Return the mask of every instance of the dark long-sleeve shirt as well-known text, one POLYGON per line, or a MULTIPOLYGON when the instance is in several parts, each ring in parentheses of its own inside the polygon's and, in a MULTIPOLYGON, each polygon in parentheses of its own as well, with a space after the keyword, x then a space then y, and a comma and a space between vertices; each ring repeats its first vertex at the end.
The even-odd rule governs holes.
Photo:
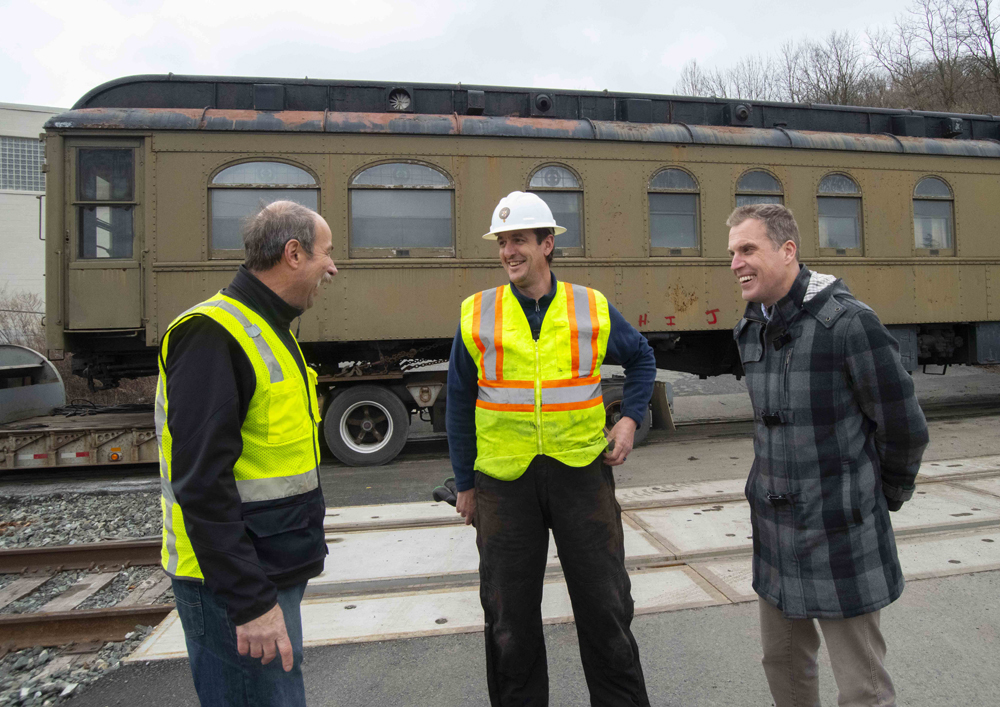
MULTIPOLYGON (((254 368, 243 349, 225 329, 209 317, 198 316, 181 323, 171 332, 165 365, 167 377, 168 425, 173 440, 171 470, 173 492, 184 514, 185 527, 208 587, 224 599, 234 623, 243 624, 265 613, 276 603, 277 589, 298 584, 322 571, 323 560, 279 574, 264 570, 243 520, 244 515, 272 505, 276 502, 241 503, 232 469, 243 450, 241 429, 256 387, 254 368)), ((305 364, 290 332, 290 323, 303 312, 285 302, 242 266, 233 281, 223 292, 257 312, 268 322, 292 354, 306 380, 305 364)), ((282 503, 325 506, 320 487, 293 499, 282 499, 282 503)))
MULTIPOLYGON (((475 408, 478 395, 478 369, 464 343, 460 325, 454 339, 449 362, 446 417, 450 456, 457 489, 462 492, 474 487, 474 466, 477 454, 475 419, 475 408)), ((623 390, 622 413, 640 424, 647 410, 656 376, 656 365, 653 351, 645 338, 609 303, 610 329, 605 363, 622 365, 625 369, 625 381, 623 390)), ((531 328, 533 336, 537 341, 547 309, 556 293, 557 279, 553 273, 550 292, 537 301, 523 294, 511 283, 510 288, 522 307, 531 328)))

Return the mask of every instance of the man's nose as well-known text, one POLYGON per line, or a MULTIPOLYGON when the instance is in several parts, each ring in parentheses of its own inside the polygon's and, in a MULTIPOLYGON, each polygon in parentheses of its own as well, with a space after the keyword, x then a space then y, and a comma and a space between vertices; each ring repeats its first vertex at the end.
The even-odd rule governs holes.
POLYGON ((744 264, 742 259, 737 254, 732 257, 731 264, 731 268, 734 272, 740 268, 744 264))
POLYGON ((336 275, 338 274, 338 270, 335 264, 331 261, 330 265, 327 271, 331 277, 336 275))

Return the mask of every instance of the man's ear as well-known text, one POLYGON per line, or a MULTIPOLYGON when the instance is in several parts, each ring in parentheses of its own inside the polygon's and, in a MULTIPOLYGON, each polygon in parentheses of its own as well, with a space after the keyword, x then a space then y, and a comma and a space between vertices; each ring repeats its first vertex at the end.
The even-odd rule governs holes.
POLYGON ((554 248, 554 234, 549 233, 543 241, 542 246, 543 254, 547 256, 553 252, 554 248))
POLYGON ((782 247, 785 253, 786 262, 790 262, 797 259, 797 246, 793 241, 789 240, 783 243, 782 247))
POLYGON ((286 242, 284 249, 284 257, 287 261, 288 265, 293 268, 297 268, 300 261, 303 255, 301 245, 297 239, 291 239, 286 242))

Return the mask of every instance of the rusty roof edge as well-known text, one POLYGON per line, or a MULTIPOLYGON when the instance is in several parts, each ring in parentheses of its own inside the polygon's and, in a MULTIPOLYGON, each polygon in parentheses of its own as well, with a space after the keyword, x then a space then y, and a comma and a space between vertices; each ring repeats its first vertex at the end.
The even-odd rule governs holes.
POLYGON ((298 111, 257 111, 251 110, 95 108, 71 110, 51 118, 45 125, 46 130, 144 130, 247 132, 304 132, 491 137, 511 137, 761 147, 981 157, 1000 157, 1000 144, 992 140, 980 140, 906 137, 878 134, 817 132, 775 128, 760 128, 653 123, 643 124, 613 121, 479 116, 298 111))

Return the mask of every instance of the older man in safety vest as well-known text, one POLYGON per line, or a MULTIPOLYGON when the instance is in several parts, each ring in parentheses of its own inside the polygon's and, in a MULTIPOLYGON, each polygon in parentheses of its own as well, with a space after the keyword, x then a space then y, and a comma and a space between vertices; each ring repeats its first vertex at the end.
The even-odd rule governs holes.
POLYGON ((274 202, 250 220, 244 234, 246 261, 228 287, 177 317, 161 338, 156 423, 159 438, 164 530, 161 562, 172 582, 195 685, 202 705, 270 705, 285 707, 304 705, 300 603, 308 579, 321 573, 327 551, 323 531, 325 505, 318 478, 319 452, 317 425, 316 373, 307 366, 289 325, 312 305, 321 285, 335 276, 330 228, 318 214, 294 202, 274 202))
POLYGON ((584 669, 593 705, 649 705, 638 652, 630 627, 633 611, 629 577, 624 567, 623 531, 611 467, 622 463, 632 448, 635 430, 646 415, 655 377, 655 358, 649 345, 598 290, 558 281, 549 269, 556 236, 563 233, 545 202, 535 194, 513 192, 498 203, 486 239, 495 239, 511 284, 481 292, 465 300, 451 355, 448 382, 447 430, 457 490, 457 511, 477 528, 489 693, 492 705, 548 705, 548 678, 540 608, 550 528, 555 539, 573 607, 584 669), (600 367, 607 356, 626 368, 622 417, 606 438, 600 367))

